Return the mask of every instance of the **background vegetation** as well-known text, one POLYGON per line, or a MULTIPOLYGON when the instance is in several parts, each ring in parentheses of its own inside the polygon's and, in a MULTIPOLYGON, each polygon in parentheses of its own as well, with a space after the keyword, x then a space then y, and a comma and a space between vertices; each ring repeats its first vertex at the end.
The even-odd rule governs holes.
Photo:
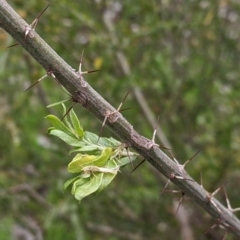
MULTIPOLYGON (((159 113, 161 128, 174 155, 180 162, 184 162, 201 148, 200 153, 187 169, 190 175, 200 183, 200 171, 203 176, 203 186, 211 192, 224 183, 233 207, 239 207, 240 156, 240 103, 239 99, 240 81, 239 55, 240 47, 240 3, 234 0, 208 1, 182 1, 178 0, 150 1, 113 1, 109 0, 81 1, 71 1, 61 0, 53 1, 40 20, 37 31, 54 50, 74 68, 78 68, 81 51, 85 50, 83 66, 84 70, 101 69, 101 72, 87 75, 85 79, 106 99, 116 108, 129 89, 133 89, 124 105, 134 108, 123 113, 138 132, 151 139, 153 126, 148 123, 146 114, 142 111, 141 104, 145 102, 157 120, 159 113), (142 93, 141 101, 136 98, 135 91, 142 93), (127 63, 131 69, 125 68, 127 63)), ((1 41, 0 70, 0 124, 1 130, 0 153, 0 213, 2 217, 0 227, 0 239, 37 239, 160 239, 172 239, 182 234, 182 239, 220 239, 224 235, 224 231, 218 228, 203 236, 204 232, 214 224, 214 220, 191 201, 184 201, 176 216, 176 201, 182 196, 166 193, 159 200, 159 194, 167 180, 146 163, 131 175, 131 167, 124 168, 111 185, 100 194, 88 197, 79 204, 68 191, 63 192, 63 183, 71 176, 65 171, 70 158, 68 154, 69 148, 58 139, 47 135, 47 128, 51 125, 43 118, 50 112, 61 116, 62 108, 47 109, 46 105, 59 101, 68 97, 53 79, 48 78, 26 93, 22 93, 28 86, 46 73, 21 47, 5 48, 15 42, 1 29, 0 36, 1 41)), ((8 2, 29 24, 47 4, 47 1, 19 1, 8 2)), ((80 106, 74 106, 83 127, 87 130, 98 134, 101 124, 80 106)), ((217 197, 225 204, 224 196, 221 192, 217 197)), ((104 129, 103 136, 112 136, 108 130, 104 129)), ((229 234, 226 239, 235 239, 229 234)))

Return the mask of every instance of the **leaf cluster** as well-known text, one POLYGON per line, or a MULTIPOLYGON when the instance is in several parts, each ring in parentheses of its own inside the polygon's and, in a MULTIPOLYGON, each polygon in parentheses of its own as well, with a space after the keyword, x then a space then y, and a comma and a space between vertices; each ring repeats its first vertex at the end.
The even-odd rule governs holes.
MULTIPOLYGON (((77 153, 68 165, 68 173, 77 173, 77 175, 64 183, 64 190, 71 185, 72 187, 71 193, 75 196, 76 199, 80 201, 85 197, 93 193, 102 191, 115 177, 119 171, 120 167, 122 167, 136 159, 138 155, 125 149, 122 143, 112 138, 107 138, 99 137, 95 134, 87 131, 84 131, 73 109, 71 109, 69 113, 70 117, 70 122, 66 116, 63 121, 54 115, 49 115, 46 117, 52 125, 48 130, 49 134, 59 138, 72 147, 69 153, 77 153)), ((62 103, 65 113, 66 111, 65 107, 62 103)))

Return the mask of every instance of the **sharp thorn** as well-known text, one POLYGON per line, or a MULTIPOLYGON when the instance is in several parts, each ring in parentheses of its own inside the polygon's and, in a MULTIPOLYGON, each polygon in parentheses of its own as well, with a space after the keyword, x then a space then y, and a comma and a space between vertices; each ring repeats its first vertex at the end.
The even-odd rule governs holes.
POLYGON ((195 180, 187 178, 186 178, 179 176, 175 176, 174 178, 183 180, 187 181, 191 181, 194 182, 195 180))
POLYGON ((41 81, 49 75, 47 74, 45 75, 39 79, 25 90, 24 92, 28 91, 30 89, 40 82, 41 81))
POLYGON ((155 142, 155 139, 157 130, 158 122, 159 124, 160 115, 159 115, 156 122, 154 129, 154 130, 152 138, 152 142, 155 142))
POLYGON ((10 48, 18 45, 20 44, 16 43, 14 44, 7 47, 8 48, 10 48))
POLYGON ((229 199, 228 198, 227 193, 225 187, 223 187, 223 189, 226 201, 228 209, 231 211, 232 211, 232 210, 229 199))
POLYGON ((84 49, 83 49, 81 54, 80 63, 82 64, 84 52, 84 49))
POLYGON ((159 145, 159 147, 166 150, 171 150, 169 148, 159 145))
POLYGON ((167 182, 161 192, 159 198, 160 198, 165 191, 171 180, 171 178, 169 178, 167 182))
POLYGON ((35 83, 30 86, 25 90, 23 91, 26 92, 40 82, 38 81, 35 82, 35 83))
POLYGON ((129 90, 125 96, 117 109, 117 112, 119 112, 123 104, 131 90, 129 90))
POLYGON ((87 71, 88 75, 90 73, 93 73, 101 71, 102 70, 90 70, 92 71, 87 71))
POLYGON ((228 232, 226 230, 225 233, 222 239, 222 240, 226 240, 226 239, 228 232))
POLYGON ((212 197, 216 195, 222 188, 223 186, 222 185, 214 191, 211 195, 212 197))
POLYGON ((132 167, 133 170, 134 168, 134 166, 131 158, 130 157, 128 147, 126 147, 127 154, 132 167))
POLYGON ((194 155, 183 164, 183 168, 194 158, 198 155, 197 154, 202 150, 198 150, 194 155))
POLYGON ((228 209, 232 212, 235 212, 240 211, 240 208, 235 208, 234 210, 231 206, 230 201, 227 194, 225 187, 223 187, 225 197, 228 209))
POLYGON ((129 108, 125 108, 118 111, 119 112, 121 112, 132 109, 132 107, 127 107, 129 108))
POLYGON ((49 7, 50 3, 38 14, 38 15, 29 26, 26 27, 25 34, 25 38, 29 35, 32 30, 36 30, 35 29, 39 20, 42 15, 47 9, 49 7))
POLYGON ((185 193, 183 192, 182 191, 182 195, 179 201, 179 203, 175 214, 177 214, 179 209, 184 197, 185 193))
POLYGON ((105 116, 104 120, 101 127, 98 139, 97 143, 98 142, 101 136, 103 128, 106 122, 107 118, 111 115, 121 111, 131 109, 129 108, 125 108, 127 109, 120 110, 122 105, 124 101, 128 95, 130 91, 131 90, 129 90, 123 100, 120 104, 117 110, 111 113, 110 111, 110 113, 106 113, 105 116))
POLYGON ((61 119, 61 123, 63 121, 66 116, 67 116, 70 111, 74 106, 76 103, 74 103, 66 112, 61 119))
POLYGON ((203 235, 206 235, 210 230, 214 229, 217 225, 217 223, 215 223, 215 224, 210 227, 210 228, 205 231, 203 235))
MULTIPOLYGON (((83 49, 81 54, 79 66, 79 70, 78 71, 79 75, 82 75, 82 63, 83 59, 84 49, 83 49)), ((86 71, 85 73, 87 73, 86 71)))
POLYGON ((173 160, 175 159, 173 155, 170 150, 168 151, 170 155, 173 160))
POLYGON ((131 174, 132 173, 146 161, 144 158, 134 169, 131 169, 133 170, 129 173, 131 174))
POLYGON ((125 101, 131 90, 129 90, 122 101, 123 103, 125 101))
POLYGON ((40 12, 40 13, 37 17, 36 19, 39 20, 42 15, 47 9, 49 7, 50 3, 40 12))
POLYGON ((99 134, 97 142, 97 144, 101 136, 103 129, 104 126, 109 115, 106 115, 102 124, 99 134))

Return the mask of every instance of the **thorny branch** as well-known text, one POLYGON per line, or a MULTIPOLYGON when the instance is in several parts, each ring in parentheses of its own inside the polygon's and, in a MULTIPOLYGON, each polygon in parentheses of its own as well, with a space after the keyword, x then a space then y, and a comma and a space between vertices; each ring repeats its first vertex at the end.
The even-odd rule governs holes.
MULTIPOLYGON (((105 118, 105 114, 107 110, 112 112, 117 111, 106 101, 86 82, 82 76, 80 82, 79 75, 53 50, 35 31, 34 38, 25 38, 25 29, 29 26, 9 5, 5 0, 0 0, 0 26, 7 32, 47 71, 52 71, 58 80, 60 84, 62 84, 79 103, 101 121, 105 118), (86 84, 84 86, 80 83, 84 81, 86 84)), ((106 125, 125 143, 126 143, 139 153, 144 158, 163 174, 168 177, 171 173, 181 177, 191 179, 185 171, 181 172, 177 164, 172 160, 156 146, 149 148, 152 142, 136 132, 128 121, 120 115, 120 117, 114 122, 106 121, 106 125)), ((228 229, 240 238, 240 221, 225 207, 214 198, 210 201, 206 201, 208 194, 199 184, 194 181, 184 181, 178 178, 173 178, 172 181, 189 197, 216 219, 220 219, 226 226, 230 226, 228 229), (216 204, 220 212, 216 208, 212 202, 216 204)))

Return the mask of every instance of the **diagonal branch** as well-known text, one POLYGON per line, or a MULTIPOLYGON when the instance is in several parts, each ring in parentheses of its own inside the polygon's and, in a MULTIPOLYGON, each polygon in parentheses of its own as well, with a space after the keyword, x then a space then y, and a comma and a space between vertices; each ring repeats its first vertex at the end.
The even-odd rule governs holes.
MULTIPOLYGON (((102 122, 104 118, 106 111, 117 111, 106 101, 88 84, 82 86, 81 82, 85 81, 83 77, 79 77, 75 71, 36 33, 35 34, 34 38, 25 38, 24 35, 25 30, 28 25, 9 5, 5 0, 0 0, 0 26, 7 32, 47 71, 51 70, 59 81, 78 101, 78 102, 102 122)), ((149 148, 151 140, 147 139, 136 132, 128 121, 119 113, 119 116, 116 121, 106 121, 106 125, 124 142, 134 149, 154 166, 161 173, 168 177, 172 173, 179 176, 190 179, 190 177, 185 171, 181 172, 176 163, 172 160, 156 146, 149 148)), ((171 180, 189 197, 216 219, 222 219, 220 220, 230 227, 231 231, 240 238, 240 221, 226 208, 215 199, 212 199, 217 205, 221 212, 219 212, 211 201, 207 201, 208 193, 199 184, 194 181, 182 181, 182 179, 174 178, 171 180)))

